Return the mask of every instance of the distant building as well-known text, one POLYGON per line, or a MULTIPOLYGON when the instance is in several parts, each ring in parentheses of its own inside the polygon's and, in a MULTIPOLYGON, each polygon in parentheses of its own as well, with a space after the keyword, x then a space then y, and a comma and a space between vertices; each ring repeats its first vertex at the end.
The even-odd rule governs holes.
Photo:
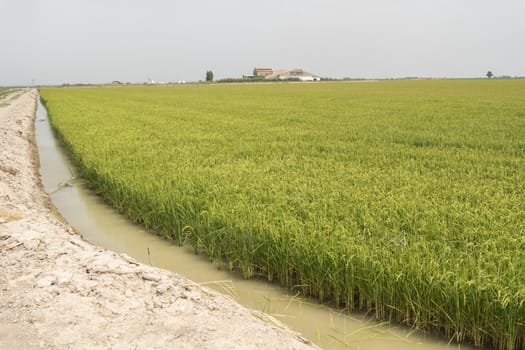
POLYGON ((299 68, 288 70, 278 70, 274 71, 271 75, 265 76, 265 79, 285 80, 292 79, 296 79, 302 81, 319 81, 320 77, 314 74, 307 72, 299 68))
POLYGON ((255 67, 253 71, 253 76, 258 77, 265 77, 270 75, 273 73, 273 69, 271 68, 259 68, 255 67))
POLYGON ((294 79, 302 81, 318 81, 322 79, 314 74, 307 72, 300 68, 298 68, 287 70, 286 69, 274 70, 271 68, 260 68, 256 67, 253 71, 253 75, 243 75, 243 79, 263 78, 267 80, 285 80, 294 79))
POLYGON ((289 72, 289 70, 281 69, 279 70, 274 70, 272 74, 265 76, 265 79, 271 80, 275 80, 280 78, 279 77, 287 72, 289 72))

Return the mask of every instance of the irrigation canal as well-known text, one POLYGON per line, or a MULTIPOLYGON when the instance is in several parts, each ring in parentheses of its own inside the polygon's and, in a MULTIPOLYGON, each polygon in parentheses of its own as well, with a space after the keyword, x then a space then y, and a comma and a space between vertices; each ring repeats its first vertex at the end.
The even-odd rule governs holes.
POLYGON ((35 122, 36 140, 40 158, 40 170, 42 181, 54 204, 71 225, 81 232, 85 239, 96 245, 131 256, 145 263, 173 271, 203 285, 229 295, 246 307, 263 311, 274 316, 292 329, 301 333, 307 338, 325 349, 394 350, 417 350, 474 349, 467 346, 448 345, 447 342, 430 337, 399 327, 379 324, 362 315, 349 315, 332 308, 320 305, 312 300, 297 297, 274 284, 258 280, 243 280, 241 276, 219 269, 204 256, 194 254, 190 247, 180 247, 147 231, 140 226, 133 224, 91 191, 78 176, 75 168, 65 150, 55 138, 51 130, 45 109, 39 100, 35 122))

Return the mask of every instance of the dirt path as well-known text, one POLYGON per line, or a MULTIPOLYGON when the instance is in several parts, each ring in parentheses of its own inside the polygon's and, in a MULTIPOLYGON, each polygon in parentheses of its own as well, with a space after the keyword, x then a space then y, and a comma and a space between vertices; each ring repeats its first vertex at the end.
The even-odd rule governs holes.
POLYGON ((311 349, 316 348, 299 335, 287 330, 271 317, 245 309, 226 297, 170 272, 141 264, 129 257, 96 247, 84 241, 57 215, 41 185, 38 173, 38 158, 34 142, 34 114, 36 106, 37 91, 32 88, 0 109, 0 349, 311 349))

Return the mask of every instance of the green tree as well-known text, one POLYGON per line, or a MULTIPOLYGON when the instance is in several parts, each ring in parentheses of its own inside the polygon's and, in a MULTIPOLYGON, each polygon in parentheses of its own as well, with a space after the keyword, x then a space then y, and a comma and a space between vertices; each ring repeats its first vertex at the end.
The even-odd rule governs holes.
POLYGON ((493 73, 490 71, 488 71, 486 75, 489 79, 493 77, 493 73))
POLYGON ((211 70, 207 70, 209 71, 206 71, 206 82, 212 82, 213 80, 213 72, 211 70))

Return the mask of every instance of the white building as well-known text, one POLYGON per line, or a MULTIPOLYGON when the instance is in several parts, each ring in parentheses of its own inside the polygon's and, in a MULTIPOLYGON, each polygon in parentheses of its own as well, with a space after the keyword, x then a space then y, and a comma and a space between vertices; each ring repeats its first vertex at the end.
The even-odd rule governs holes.
POLYGON ((319 76, 313 74, 305 71, 299 68, 288 70, 276 70, 270 75, 265 76, 265 79, 284 80, 292 79, 296 79, 302 81, 317 81, 321 80, 319 76))

